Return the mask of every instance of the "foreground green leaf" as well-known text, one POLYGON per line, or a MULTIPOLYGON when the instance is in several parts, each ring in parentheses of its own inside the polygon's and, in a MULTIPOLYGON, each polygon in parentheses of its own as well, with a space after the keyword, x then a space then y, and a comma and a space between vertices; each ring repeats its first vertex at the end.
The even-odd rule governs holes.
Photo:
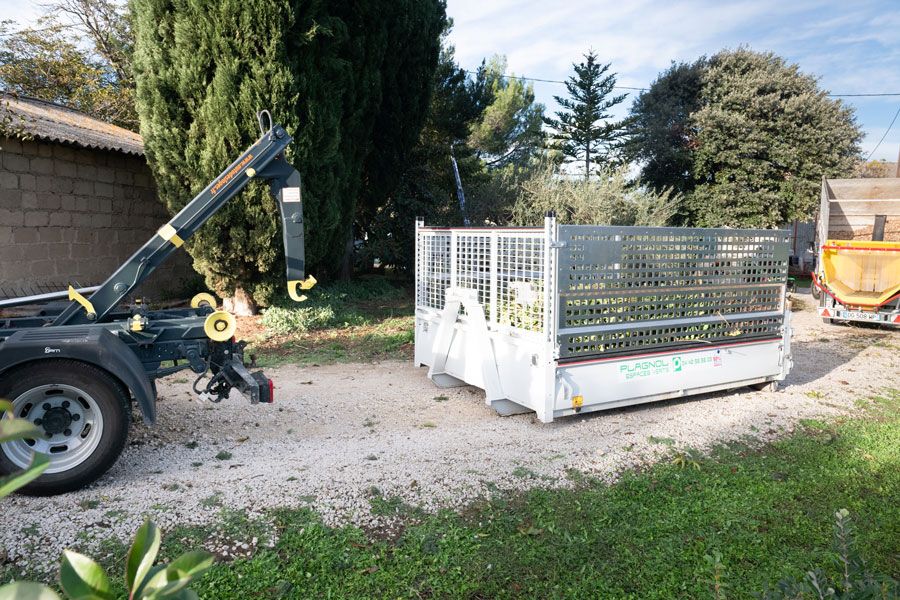
POLYGON ((39 476, 46 470, 51 462, 48 455, 34 453, 31 464, 25 470, 8 475, 0 478, 0 498, 4 497, 23 487, 39 476))
POLYGON ((72 599, 111 600, 113 596, 110 591, 109 581, 101 566, 87 556, 68 550, 64 550, 62 562, 60 568, 60 582, 64 592, 72 599))
POLYGON ((161 538, 159 530, 149 519, 141 526, 129 551, 126 562, 126 582, 129 590, 136 591, 141 585, 153 566, 160 547, 161 538))
POLYGON ((26 439, 38 437, 43 433, 30 422, 22 419, 6 417, 0 419, 0 443, 10 442, 9 441, 26 439))
POLYGON ((42 584, 34 582, 16 582, 0 586, 0 600, 60 600, 60 597, 50 588, 42 584))

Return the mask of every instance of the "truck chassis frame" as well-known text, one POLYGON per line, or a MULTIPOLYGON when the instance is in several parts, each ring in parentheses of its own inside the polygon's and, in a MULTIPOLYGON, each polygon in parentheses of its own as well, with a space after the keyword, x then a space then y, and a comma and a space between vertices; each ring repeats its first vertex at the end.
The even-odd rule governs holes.
POLYGON ((51 460, 46 473, 24 488, 25 493, 54 494, 77 489, 101 476, 115 461, 124 444, 132 402, 137 405, 146 423, 157 422, 156 379, 187 369, 197 375, 194 390, 217 402, 227 397, 233 388, 246 395, 252 404, 273 402, 274 384, 261 371, 250 372, 244 361, 245 343, 234 338, 235 318, 224 311, 217 311, 211 294, 198 294, 187 308, 152 310, 138 300, 130 304, 124 302, 148 276, 253 179, 265 180, 280 207, 289 297, 298 301, 306 298, 299 293, 315 284, 313 277, 304 280, 303 217, 299 174, 284 158, 292 138, 263 111, 258 116, 262 136, 168 222, 99 287, 0 302, 0 309, 67 297, 69 302, 42 305, 30 316, 0 318, 0 396, 11 396, 14 416, 30 421, 43 430, 44 437, 0 445, 0 473, 25 467, 31 450, 49 453, 51 460))

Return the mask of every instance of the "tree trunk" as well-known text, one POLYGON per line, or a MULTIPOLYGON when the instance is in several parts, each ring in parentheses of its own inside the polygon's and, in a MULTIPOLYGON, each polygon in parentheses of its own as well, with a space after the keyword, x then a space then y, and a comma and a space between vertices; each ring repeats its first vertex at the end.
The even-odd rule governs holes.
POLYGON ((588 144, 585 151, 585 179, 588 180, 590 176, 590 164, 591 152, 590 145, 588 144))
POLYGON ((344 253, 341 264, 341 268, 340 279, 344 281, 351 279, 352 273, 352 255, 354 247, 354 242, 353 229, 351 225, 347 241, 345 247, 344 253))
POLYGON ((231 298, 223 298, 223 306, 225 310, 237 316, 253 316, 258 314, 258 306, 250 294, 241 288, 236 288, 234 294, 231 298))

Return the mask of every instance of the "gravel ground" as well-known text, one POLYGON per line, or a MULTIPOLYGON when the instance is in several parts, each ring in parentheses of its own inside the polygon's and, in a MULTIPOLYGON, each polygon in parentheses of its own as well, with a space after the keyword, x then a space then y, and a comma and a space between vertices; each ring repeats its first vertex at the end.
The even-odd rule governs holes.
MULTIPOLYGON (((369 528, 390 527, 390 522, 369 512, 373 489, 429 511, 463 504, 501 489, 568 484, 567 471, 574 468, 612 481, 619 471, 653 461, 677 448, 707 448, 716 443, 751 436, 765 441, 792 431, 800 419, 839 413, 852 409, 854 400, 898 385, 900 332, 824 325, 810 308, 795 311, 793 345, 795 365, 781 392, 737 391, 562 419, 545 425, 528 415, 501 418, 484 405, 482 391, 472 388, 439 390, 426 379, 426 371, 405 362, 276 368, 268 370, 278 386, 275 405, 251 407, 237 394, 217 406, 197 401, 185 379, 174 376, 160 384, 160 420, 156 428, 134 425, 127 449, 115 467, 96 484, 79 492, 51 498, 10 497, 3 502, 6 515, 0 534, 0 566, 42 570, 41 563, 54 567, 62 547, 78 546, 89 551, 109 536, 128 540, 146 515, 163 527, 214 521, 222 507, 242 509, 253 517, 269 507, 306 505, 318 510, 328 524, 355 523, 369 528)), ((252 553, 258 539, 210 539, 209 549, 227 555, 252 553)))

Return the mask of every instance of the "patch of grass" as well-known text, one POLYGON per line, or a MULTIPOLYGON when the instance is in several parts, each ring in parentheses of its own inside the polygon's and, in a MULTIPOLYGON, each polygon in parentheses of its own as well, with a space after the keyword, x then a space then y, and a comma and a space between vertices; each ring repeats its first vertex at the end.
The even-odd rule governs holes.
POLYGON ((403 359, 411 357, 413 341, 413 317, 414 307, 411 291, 397 286, 381 276, 331 284, 313 290, 309 300, 299 305, 270 307, 256 323, 263 328, 251 343, 248 351, 257 356, 257 364, 262 367, 279 365, 288 363, 301 365, 372 361, 390 358, 403 359))
POLYGON ((216 459, 221 461, 230 460, 233 456, 231 452, 226 451, 222 451, 218 452, 215 456, 216 459))
POLYGON ((666 446, 671 447, 675 445, 675 441, 673 438, 665 437, 657 437, 652 435, 647 437, 648 443, 662 445, 666 446))
POLYGON ((512 475, 517 478, 530 479, 538 478, 537 473, 527 468, 519 466, 512 470, 512 475))
MULTIPOLYGON (((834 570, 829 559, 834 511, 848 507, 856 525, 858 549, 874 572, 900 573, 896 542, 900 537, 900 512, 895 510, 900 491, 900 401, 894 392, 872 400, 873 410, 866 418, 807 424, 797 434, 759 449, 740 444, 719 447, 711 456, 697 458, 698 469, 665 461, 641 472, 626 473, 614 486, 585 478, 575 489, 503 494, 469 507, 462 515, 447 511, 410 523, 398 538, 375 539, 356 527, 328 528, 309 510, 283 510, 272 513, 279 539, 273 549, 262 549, 250 559, 217 565, 194 586, 201 597, 247 598, 282 581, 290 582, 295 597, 498 597, 709 598, 716 580, 731 597, 752 597, 784 577, 801 577, 811 569, 834 570)), ((380 514, 404 515, 404 502, 372 490, 371 507, 380 514)))
POLYGON ((200 501, 200 505, 207 508, 217 507, 221 507, 223 504, 222 495, 220 492, 216 492, 205 498, 200 501))
POLYGON ((437 426, 434 422, 428 421, 425 422, 421 424, 422 429, 423 428, 436 428, 437 426))
POLYGON ((449 400, 449 397, 445 395, 438 395, 440 396, 435 396, 433 399, 437 402, 445 402, 449 400))
POLYGON ((251 350, 258 355, 257 364, 261 367, 295 364, 304 365, 349 362, 366 362, 389 359, 406 359, 412 356, 414 337, 414 318, 410 317, 390 317, 367 325, 330 329, 307 334, 300 333, 255 343, 251 350))
POLYGON ((84 499, 78 502, 78 506, 83 510, 95 509, 95 508, 99 507, 101 503, 100 500, 94 499, 84 499))
POLYGON ((192 440, 184 444, 186 448, 191 449, 196 449, 199 445, 198 441, 192 440))
POLYGON ((378 489, 374 487, 370 489, 370 504, 372 514, 380 516, 393 517, 403 516, 418 517, 422 516, 422 511, 406 503, 398 496, 383 496, 378 489))
POLYGON ((263 326, 271 333, 290 334, 328 328, 371 324, 378 314, 378 308, 384 308, 404 298, 406 292, 382 277, 371 277, 342 282, 337 282, 322 286, 307 294, 309 299, 303 303, 271 307, 265 311, 261 321, 263 326))

